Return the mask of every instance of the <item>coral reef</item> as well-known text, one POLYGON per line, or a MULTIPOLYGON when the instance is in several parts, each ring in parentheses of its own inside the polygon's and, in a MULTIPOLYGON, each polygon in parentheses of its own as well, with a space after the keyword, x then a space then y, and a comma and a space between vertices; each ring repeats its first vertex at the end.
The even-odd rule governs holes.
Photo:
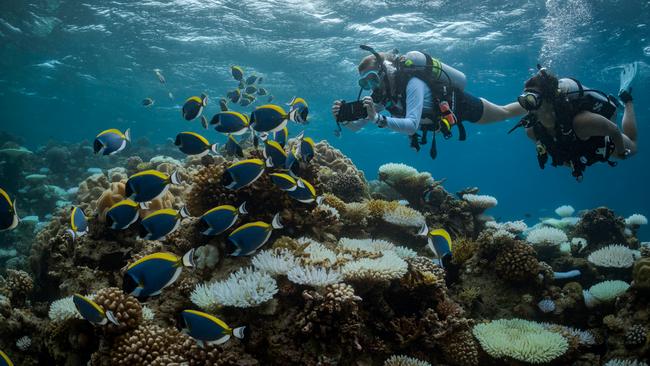
MULTIPOLYGON (((226 190, 220 179, 232 161, 218 155, 184 159, 171 146, 143 143, 129 147, 131 153, 102 158, 86 157, 88 145, 51 145, 29 154, 16 142, 0 148, 0 159, 15 153, 10 163, 0 164, 0 175, 22 169, 18 180, 31 186, 23 192, 36 219, 26 219, 16 230, 0 234, 7 244, 0 245, 0 349, 9 351, 16 364, 165 365, 498 365, 547 364, 558 365, 641 364, 647 360, 650 348, 648 341, 650 272, 649 251, 637 236, 644 219, 638 214, 623 219, 607 208, 597 208, 574 218, 575 208, 559 206, 556 218, 543 218, 531 228, 523 221, 503 221, 484 215, 498 200, 471 187, 452 195, 428 173, 395 162, 379 167, 378 181, 368 184, 363 173, 341 152, 326 142, 315 143, 315 155, 310 164, 300 162, 298 173, 313 186, 323 202, 301 203, 276 187, 265 173, 253 184, 237 191, 226 190), (160 242, 136 239, 137 227, 113 231, 105 223, 106 210, 124 198, 126 177, 146 168, 168 173, 176 169, 187 183, 174 186, 139 212, 141 217, 156 209, 186 206, 194 217, 181 220, 177 231, 160 242), (147 255, 165 250, 180 255, 194 248, 194 269, 186 269, 158 296, 140 300, 120 290, 126 266, 147 255), (200 347, 195 339, 180 331, 179 315, 183 310, 200 308, 234 328, 246 326, 245 339, 232 338, 224 344, 200 347), (267 243, 249 257, 232 257, 227 252, 228 234, 243 223, 258 221, 269 223, 277 212, 284 228, 273 230, 267 243), (237 207, 245 201, 247 210, 227 232, 213 237, 201 235, 197 217, 215 206, 227 204, 237 207), (70 295, 82 293, 115 316, 119 323, 94 326, 80 316, 70 295), (430 229, 444 228, 452 235, 451 258, 431 258, 426 238, 416 234, 424 226, 430 229), (83 208, 88 219, 88 234, 74 238, 67 232, 71 204, 83 208), (59 163, 62 158, 74 160, 73 165, 59 163)), ((261 157, 255 147, 246 147, 246 155, 261 157)))

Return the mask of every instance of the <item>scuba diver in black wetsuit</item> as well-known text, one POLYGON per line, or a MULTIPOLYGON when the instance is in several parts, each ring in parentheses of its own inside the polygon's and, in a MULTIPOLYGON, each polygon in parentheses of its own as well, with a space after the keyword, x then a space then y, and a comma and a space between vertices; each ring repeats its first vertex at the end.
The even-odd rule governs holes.
MULTIPOLYGON (((427 134, 430 130, 433 134, 430 156, 435 159, 437 152, 435 135, 438 131, 447 139, 452 137, 452 126, 458 126, 459 140, 465 140, 466 136, 462 121, 468 121, 483 124, 504 120, 524 114, 525 110, 516 102, 503 106, 496 105, 482 98, 478 98, 464 91, 466 79, 463 73, 441 62, 422 52, 412 51, 400 56, 396 51, 389 53, 378 53, 368 46, 360 46, 372 54, 363 59, 358 66, 360 91, 359 96, 363 90, 372 90, 372 96, 363 97, 362 101, 367 111, 367 118, 354 121, 347 121, 339 123, 355 132, 371 122, 382 128, 386 128, 409 135, 411 147, 419 151, 420 146, 427 143, 427 134), (391 116, 387 117, 377 112, 387 110, 391 116)), ((337 120, 343 101, 336 100, 332 107, 332 113, 337 120)))
POLYGON ((536 143, 539 166, 543 169, 550 155, 552 166, 569 166, 572 170, 572 175, 581 182, 585 168, 597 162, 606 162, 611 166, 615 166, 617 162, 611 161, 612 157, 624 159, 637 153, 637 131, 631 84, 636 74, 637 63, 625 66, 621 74, 621 85, 618 97, 625 107, 622 122, 622 132, 616 124, 616 113, 619 103, 616 98, 600 91, 588 88, 575 79, 569 78, 558 79, 544 68, 538 65, 539 72, 525 82, 523 94, 519 96, 518 103, 529 112, 510 132, 519 127, 525 127, 528 136, 536 143))

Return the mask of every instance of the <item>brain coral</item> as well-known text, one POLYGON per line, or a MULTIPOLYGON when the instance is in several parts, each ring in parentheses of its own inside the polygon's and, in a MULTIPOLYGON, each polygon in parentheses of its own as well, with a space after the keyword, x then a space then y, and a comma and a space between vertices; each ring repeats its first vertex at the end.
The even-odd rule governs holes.
POLYGON ((481 346, 488 354, 497 359, 510 358, 520 361, 535 364, 547 363, 563 355, 568 348, 568 342, 562 335, 546 330, 541 324, 521 319, 500 319, 474 326, 473 333, 478 340, 481 346))

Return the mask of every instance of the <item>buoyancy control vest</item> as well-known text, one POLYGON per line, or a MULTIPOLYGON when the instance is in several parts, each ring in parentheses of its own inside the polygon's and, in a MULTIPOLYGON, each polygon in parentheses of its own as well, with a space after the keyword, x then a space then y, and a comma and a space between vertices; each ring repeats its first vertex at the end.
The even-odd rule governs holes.
POLYGON ((615 146, 608 136, 595 136, 585 140, 579 139, 574 131, 573 122, 575 116, 584 111, 595 113, 609 119, 616 114, 617 104, 615 98, 600 91, 588 88, 581 84, 578 80, 571 78, 558 79, 559 96, 553 105, 556 118, 555 129, 555 136, 551 135, 541 123, 537 123, 532 126, 537 142, 537 157, 540 168, 544 169, 550 154, 552 166, 569 165, 572 169, 572 174, 578 181, 582 181, 584 170, 596 162, 606 162, 611 166, 615 166, 616 162, 609 160, 615 146))
MULTIPOLYGON (((436 132, 441 132, 446 140, 452 137, 451 126, 446 120, 447 115, 456 111, 456 96, 463 91, 466 84, 466 77, 462 72, 435 59, 425 52, 411 51, 390 62, 395 69, 394 87, 392 91, 385 89, 373 92, 372 97, 375 102, 382 104, 395 117, 404 118, 406 113, 406 91, 408 83, 412 78, 417 78, 423 81, 430 89, 432 96, 432 111, 423 111, 419 125, 422 136, 416 133, 410 136, 410 146, 419 151, 421 145, 427 144, 427 135, 430 130, 433 135, 430 155, 434 160, 437 156, 437 150, 435 138, 436 132)), ((459 132, 459 140, 464 141, 467 135, 461 120, 456 122, 459 132)))

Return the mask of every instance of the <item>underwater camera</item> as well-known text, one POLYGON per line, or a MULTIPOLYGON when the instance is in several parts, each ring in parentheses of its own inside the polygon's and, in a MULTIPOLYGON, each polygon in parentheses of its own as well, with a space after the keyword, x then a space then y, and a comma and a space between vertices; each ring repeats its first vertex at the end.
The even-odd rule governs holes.
POLYGON ((344 122, 353 121, 367 118, 367 110, 364 106, 362 100, 358 100, 353 102, 348 102, 342 101, 339 112, 337 116, 336 123, 344 122))

